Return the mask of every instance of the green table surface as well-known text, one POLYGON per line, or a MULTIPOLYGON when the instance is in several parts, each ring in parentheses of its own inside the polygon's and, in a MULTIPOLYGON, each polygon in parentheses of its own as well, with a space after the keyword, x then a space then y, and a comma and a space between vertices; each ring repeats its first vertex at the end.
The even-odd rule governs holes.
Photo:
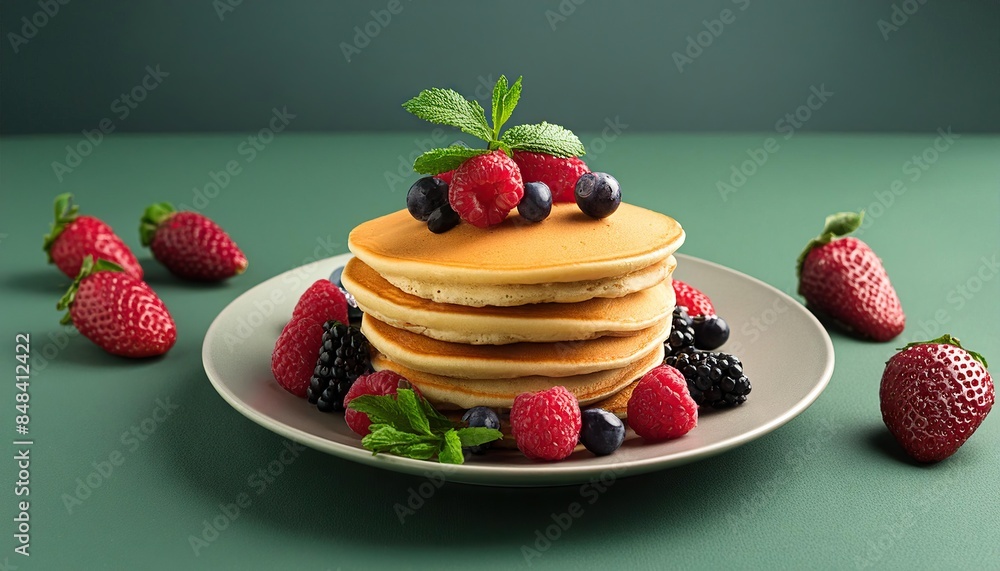
MULTIPOLYGON (((2 335, 8 379, 0 393, 6 455, 0 462, 4 548, 0 561, 12 569, 64 569, 667 568, 1000 568, 1000 505, 996 482, 1000 467, 1000 412, 993 414, 955 457, 934 466, 909 463, 881 423, 877 393, 884 362, 903 341, 950 332, 1000 362, 1000 137, 932 133, 896 136, 744 134, 740 135, 625 135, 593 144, 600 135, 582 136, 592 150, 590 166, 617 175, 628 201, 667 213, 682 222, 689 236, 681 251, 743 271, 788 292, 795 292, 794 258, 830 212, 866 208, 870 217, 861 235, 882 257, 909 318, 902 337, 889 343, 862 342, 832 331, 837 366, 828 388, 810 409, 766 437, 721 455, 670 470, 615 481, 595 495, 594 488, 506 489, 445 484, 419 505, 415 498, 425 480, 354 464, 313 450, 300 451, 277 478, 263 480, 257 472, 283 457, 284 440, 242 417, 218 396, 203 373, 200 351, 205 330, 223 306, 260 281, 313 260, 345 252, 348 230, 365 220, 402 207, 413 175, 404 168, 409 156, 435 142, 429 132, 404 134, 279 135, 254 149, 246 134, 199 136, 108 136, 59 179, 52 167, 80 137, 9 138, 0 142, 2 335), (52 197, 72 191, 84 211, 108 221, 137 253, 151 283, 169 307, 180 330, 177 345, 162 359, 131 361, 112 357, 60 325, 54 305, 69 281, 45 261, 40 244, 50 222, 52 197), (136 226, 143 208, 159 200, 199 208, 229 231, 251 259, 246 274, 214 287, 174 280, 140 248, 136 226), (14 370, 15 335, 31 334, 30 496, 16 497, 14 370), (13 553, 17 500, 30 500, 30 558, 13 553), (768 158, 744 181, 729 179, 750 155, 768 158), (206 188, 228 163, 234 172, 222 189, 206 188), (570 524, 552 541, 537 539, 559 519, 570 524), (395 507, 411 501, 418 507, 401 522, 395 507), (243 494, 247 496, 237 517, 223 514, 243 494), (580 518, 563 516, 574 502, 582 504, 580 518), (224 530, 204 532, 213 519, 224 530)), ((781 320, 762 315, 762 322, 731 324, 746 331, 780 327, 781 320)))

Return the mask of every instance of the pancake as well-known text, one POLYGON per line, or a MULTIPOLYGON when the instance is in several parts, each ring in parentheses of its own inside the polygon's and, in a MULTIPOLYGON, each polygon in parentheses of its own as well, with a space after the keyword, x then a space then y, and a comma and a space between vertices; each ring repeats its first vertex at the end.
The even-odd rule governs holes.
POLYGON ((645 355, 638 356, 629 366, 591 373, 558 378, 539 376, 528 376, 512 379, 487 379, 471 380, 432 374, 411 369, 396 363, 377 351, 373 352, 372 365, 377 370, 389 369, 398 373, 419 389, 426 398, 440 410, 461 410, 479 406, 485 406, 509 410, 518 394, 543 390, 559 385, 565 386, 584 405, 600 401, 630 385, 652 368, 662 363, 664 352, 662 344, 645 355))
POLYGON ((361 309, 380 321, 395 327, 443 341, 483 345, 496 345, 520 342, 547 342, 592 339, 607 335, 627 335, 650 327, 669 319, 674 305, 674 293, 669 281, 620 298, 596 298, 572 304, 552 303, 510 307, 469 307, 461 305, 437 303, 404 292, 394 287, 360 259, 352 258, 341 275, 345 288, 352 293, 361 309))
POLYGON ((589 218, 573 203, 553 204, 550 216, 540 223, 529 223, 517 215, 508 216, 501 224, 485 229, 462 223, 444 234, 434 234, 404 209, 366 222, 352 229, 348 242, 350 250, 365 263, 394 283, 390 276, 404 277, 418 283, 482 285, 538 284, 603 280, 629 274, 666 260, 684 242, 684 232, 673 218, 623 202, 613 215, 600 220, 589 218))
POLYGON ((621 297, 650 288, 668 279, 676 265, 676 260, 672 255, 665 260, 625 275, 598 280, 571 282, 553 282, 538 284, 512 284, 500 285, 478 284, 459 284, 443 282, 422 282, 396 275, 383 275, 385 279, 404 292, 436 302, 476 307, 493 306, 507 307, 543 303, 575 303, 598 297, 605 298, 621 297))
POLYGON ((638 378, 617 392, 583 408, 601 408, 610 412, 623 419, 627 419, 627 403, 639 381, 638 378))
POLYGON ((411 369, 439 375, 469 379, 511 379, 532 375, 542 375, 548 377, 565 377, 624 367, 663 344, 670 331, 671 321, 667 320, 627 337, 603 337, 589 340, 543 343, 518 343, 503 345, 474 345, 445 342, 390 326, 366 314, 363 319, 361 329, 371 345, 394 362, 411 369))

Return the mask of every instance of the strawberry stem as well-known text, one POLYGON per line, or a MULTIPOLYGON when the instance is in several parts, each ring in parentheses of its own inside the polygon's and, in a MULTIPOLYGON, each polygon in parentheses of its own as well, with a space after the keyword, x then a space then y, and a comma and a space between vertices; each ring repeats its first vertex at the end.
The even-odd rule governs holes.
POLYGON ((124 272, 123 268, 119 264, 102 259, 94 260, 93 256, 87 255, 82 262, 80 271, 65 294, 61 297, 56 306, 56 310, 67 310, 60 323, 68 326, 72 321, 69 310, 75 299, 76 294, 83 279, 95 273, 103 271, 111 271, 124 272))
POLYGON ((810 241, 797 260, 796 275, 800 277, 803 264, 809 253, 815 248, 829 243, 835 239, 848 235, 860 227, 864 217, 864 211, 856 213, 852 212, 841 212, 827 216, 824 228, 820 235, 810 241))
POLYGON ((149 247, 160 224, 177 212, 170 203, 163 202, 150 205, 144 212, 140 222, 139 232, 142 246, 149 247))
POLYGON ((65 229, 66 226, 77 219, 78 206, 72 204, 72 193, 64 193, 57 196, 54 201, 54 221, 51 226, 50 232, 44 237, 43 250, 47 253, 49 264, 54 262, 51 253, 52 246, 65 229))
POLYGON ((973 359, 981 364, 984 368, 988 368, 988 364, 984 356, 979 353, 964 348, 961 344, 959 339, 954 337, 950 334, 946 334, 938 338, 928 341, 912 342, 897 350, 902 351, 919 345, 936 344, 946 344, 955 346, 967 352, 973 359))

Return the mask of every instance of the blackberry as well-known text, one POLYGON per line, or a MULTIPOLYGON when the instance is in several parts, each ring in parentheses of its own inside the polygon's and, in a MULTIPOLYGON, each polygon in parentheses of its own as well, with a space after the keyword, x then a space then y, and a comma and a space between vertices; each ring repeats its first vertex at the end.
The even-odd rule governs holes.
POLYGON ((308 401, 317 405, 318 409, 323 412, 344 411, 343 401, 346 394, 357 378, 368 371, 370 367, 370 360, 367 340, 358 328, 344 324, 334 319, 324 323, 323 343, 307 392, 308 401))
POLYGON ((732 407, 744 403, 751 390, 751 383, 744 373, 740 360, 733 355, 717 352, 697 351, 691 347, 666 358, 664 363, 678 369, 685 377, 691 397, 699 406, 709 406, 716 409, 732 407))
POLYGON ((676 306, 673 311, 671 331, 664 343, 666 354, 667 356, 674 355, 686 348, 693 347, 695 342, 695 333, 693 327, 693 320, 688 314, 685 306, 676 306))

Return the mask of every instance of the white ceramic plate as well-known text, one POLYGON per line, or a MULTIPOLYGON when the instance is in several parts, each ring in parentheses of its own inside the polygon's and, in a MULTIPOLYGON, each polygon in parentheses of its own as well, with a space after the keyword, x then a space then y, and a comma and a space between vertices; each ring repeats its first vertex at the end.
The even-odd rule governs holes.
POLYGON ((725 267, 681 254, 675 276, 704 290, 731 326, 731 338, 722 350, 738 355, 754 388, 745 405, 724 411, 710 411, 700 415, 698 427, 680 439, 654 444, 645 443, 630 431, 623 446, 611 456, 597 457, 581 448, 564 461, 553 463, 533 462, 516 451, 492 451, 487 455, 471 457, 464 465, 451 466, 382 454, 375 456, 361 447, 360 439, 348 428, 341 415, 323 413, 277 386, 269 370, 272 347, 301 293, 316 279, 325 278, 351 257, 348 253, 297 268, 259 284, 229 304, 208 328, 203 346, 203 362, 207 375, 220 395, 239 412, 267 429, 302 444, 353 461, 395 471, 425 476, 437 470, 449 481, 498 486, 544 486, 582 483, 613 469, 617 477, 658 470, 718 454, 772 432, 805 410, 825 389, 834 368, 834 351, 828 334, 811 313, 786 294, 758 280, 725 267))

